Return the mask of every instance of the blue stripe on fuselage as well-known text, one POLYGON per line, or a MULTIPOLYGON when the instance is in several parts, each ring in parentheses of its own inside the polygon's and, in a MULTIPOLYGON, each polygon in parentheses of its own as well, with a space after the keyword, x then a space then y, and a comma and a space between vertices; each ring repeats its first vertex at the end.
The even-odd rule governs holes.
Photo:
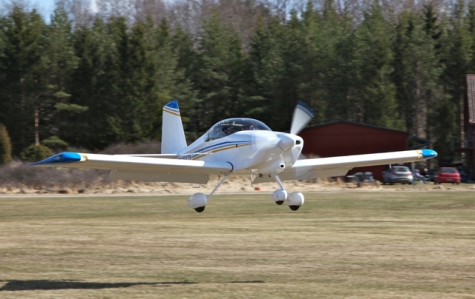
POLYGON ((200 149, 195 151, 194 153, 203 153, 204 151, 215 150, 219 148, 228 146, 231 144, 236 144, 240 145, 244 143, 249 143, 246 141, 231 141, 227 142, 224 142, 213 145, 206 147, 200 149))

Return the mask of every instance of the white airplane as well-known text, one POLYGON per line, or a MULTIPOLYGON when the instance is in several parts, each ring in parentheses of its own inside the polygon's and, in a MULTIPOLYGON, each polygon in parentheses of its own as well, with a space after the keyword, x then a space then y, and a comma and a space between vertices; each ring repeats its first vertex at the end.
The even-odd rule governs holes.
POLYGON ((172 101, 163 107, 162 154, 138 155, 110 155, 67 152, 60 153, 33 164, 38 167, 59 167, 103 169, 110 170, 109 179, 117 179, 207 184, 211 175, 223 176, 208 197, 202 193, 195 193, 188 199, 188 206, 199 212, 204 211, 209 199, 225 180, 231 175, 249 175, 251 184, 274 181, 281 187, 272 193, 271 198, 279 205, 286 203, 294 212, 304 204, 304 195, 299 192, 286 193, 282 180, 297 180, 338 176, 343 176, 354 167, 415 162, 437 157, 435 150, 427 149, 312 159, 300 159, 304 141, 297 135, 316 113, 302 101, 298 103, 294 113, 290 133, 275 132, 258 120, 247 118, 233 118, 223 120, 217 123, 207 132, 193 143, 187 146, 179 109, 177 101, 172 101))

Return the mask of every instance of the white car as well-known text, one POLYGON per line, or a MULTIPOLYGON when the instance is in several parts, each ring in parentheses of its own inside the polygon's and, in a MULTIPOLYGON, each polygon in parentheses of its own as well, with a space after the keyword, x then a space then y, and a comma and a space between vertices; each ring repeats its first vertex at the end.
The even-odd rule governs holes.
POLYGON ((383 173, 382 183, 384 184, 388 183, 392 185, 392 184, 397 183, 408 184, 412 184, 413 180, 413 175, 411 171, 408 167, 404 166, 395 166, 390 169, 384 172, 383 173))

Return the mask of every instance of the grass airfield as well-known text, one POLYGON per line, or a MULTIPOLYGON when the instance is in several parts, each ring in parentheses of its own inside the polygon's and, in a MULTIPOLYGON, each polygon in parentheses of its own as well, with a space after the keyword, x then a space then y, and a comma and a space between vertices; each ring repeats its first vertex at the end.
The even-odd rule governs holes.
POLYGON ((186 206, 188 196, 74 197, 0 197, 0 298, 475 298, 475 191, 420 192, 330 192, 306 194, 306 203, 299 211, 293 212, 285 206, 275 206, 268 194, 214 195, 204 213, 198 214, 186 206))

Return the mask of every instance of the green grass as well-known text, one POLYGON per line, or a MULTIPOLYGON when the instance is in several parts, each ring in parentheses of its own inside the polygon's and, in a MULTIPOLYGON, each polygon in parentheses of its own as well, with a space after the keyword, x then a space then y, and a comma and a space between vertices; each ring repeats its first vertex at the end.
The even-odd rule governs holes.
POLYGON ((475 192, 329 192, 306 194, 306 203, 298 212, 292 212, 287 207, 275 205, 268 195, 214 195, 204 213, 198 214, 186 206, 187 196, 132 197, 74 197, 0 198, 0 298, 475 298, 475 192))

